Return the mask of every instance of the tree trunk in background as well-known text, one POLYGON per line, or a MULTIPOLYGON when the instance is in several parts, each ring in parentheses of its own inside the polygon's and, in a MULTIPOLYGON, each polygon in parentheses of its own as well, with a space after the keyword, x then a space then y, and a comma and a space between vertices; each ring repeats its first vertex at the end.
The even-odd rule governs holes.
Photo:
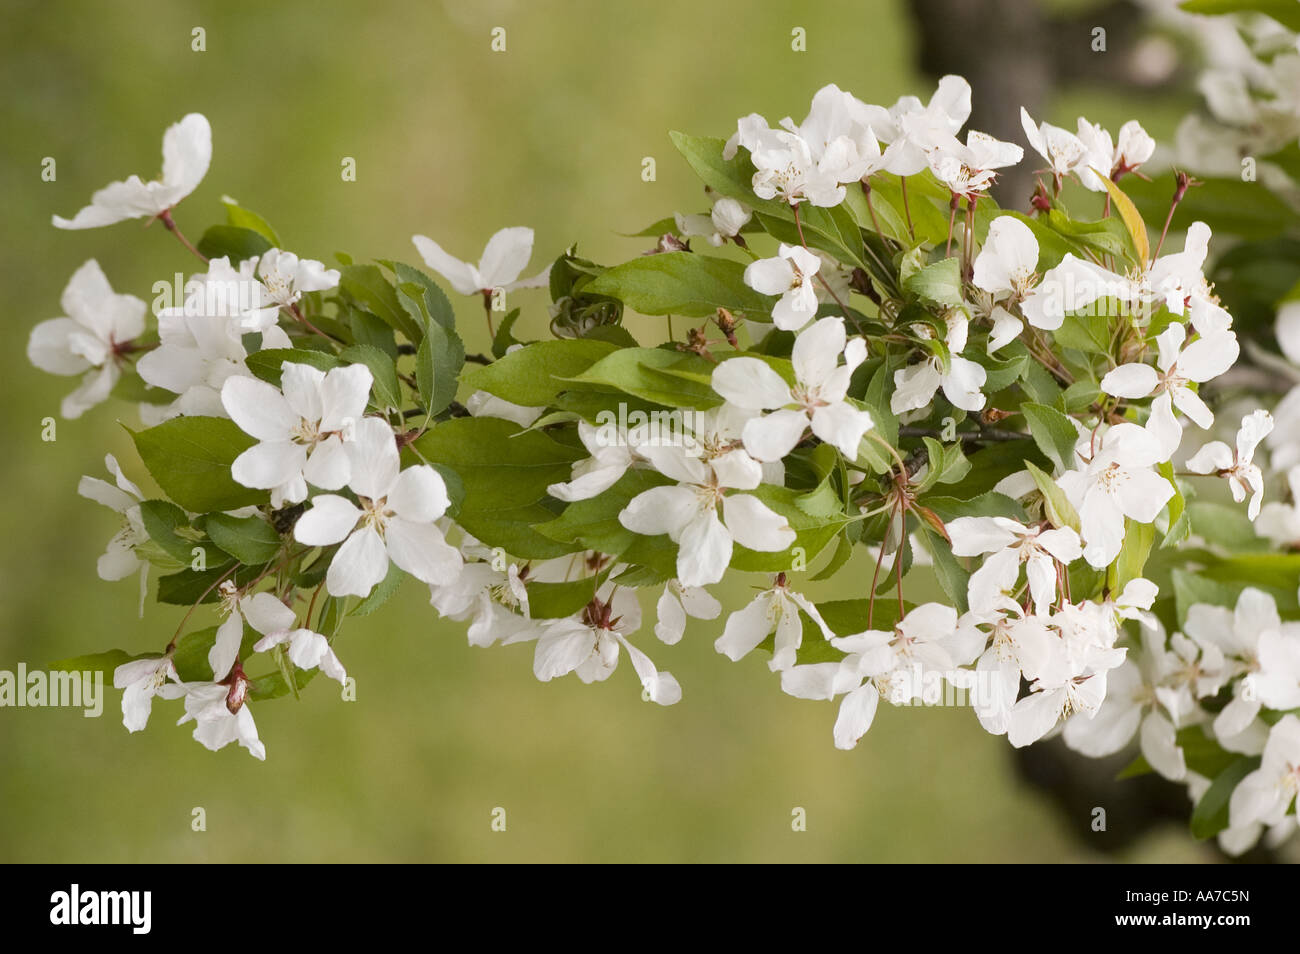
MULTIPOLYGON (((955 72, 970 81, 973 91, 970 127, 1027 147, 1019 119, 1019 109, 1023 104, 1035 118, 1041 114, 1053 84, 1046 19, 1036 0, 910 0, 918 36, 918 67, 933 78, 955 72)), ((1004 207, 1027 210, 1033 189, 1034 162, 1028 158, 1017 167, 1001 171, 993 196, 1004 207)))
MULTIPOLYGON (((1026 160, 1018 167, 1002 171, 992 196, 1004 207, 1027 211, 1034 186, 1034 170, 1043 164, 1029 148, 1021 126, 1020 109, 1023 105, 1038 123, 1044 119, 1056 88, 1073 83, 1116 85, 1130 89, 1151 83, 1138 72, 1135 53, 1145 14, 1132 0, 1115 0, 1065 15, 1052 15, 1042 7, 1041 0, 908 0, 917 35, 917 66, 934 79, 953 72, 969 79, 973 92, 970 126, 1026 148, 1026 160), (1094 50, 1094 30, 1104 29, 1104 51, 1094 50)), ((1073 121, 1060 123, 1074 129, 1073 121)))

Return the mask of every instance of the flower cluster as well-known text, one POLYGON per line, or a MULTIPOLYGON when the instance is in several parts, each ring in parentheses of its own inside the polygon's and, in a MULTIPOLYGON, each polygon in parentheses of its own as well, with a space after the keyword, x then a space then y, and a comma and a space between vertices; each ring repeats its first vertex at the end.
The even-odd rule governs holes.
MULTIPOLYGON (((250 705, 302 690, 317 672, 348 684, 335 646, 348 617, 374 612, 408 576, 426 587, 437 614, 465 623, 473 646, 531 644, 536 678, 609 679, 625 652, 645 700, 671 706, 684 690, 642 650, 640 589, 656 600, 653 635, 669 647, 682 639, 689 618, 717 621, 716 650, 733 661, 763 650, 782 690, 800 698, 838 701, 834 744, 851 749, 869 729, 881 701, 905 707, 960 693, 985 729, 1019 748, 1054 734, 1088 757, 1138 749, 1135 766, 1185 784, 1198 804, 1194 823, 1235 851, 1290 831, 1300 768, 1300 574, 1283 549, 1300 546, 1300 389, 1274 404, 1226 384, 1242 352, 1228 306, 1207 277, 1211 225, 1187 221, 1181 246, 1170 226, 1192 183, 1180 175, 1157 242, 1120 181, 1151 160, 1155 144, 1135 121, 1112 134, 1080 117, 1076 132, 1021 117, 1043 173, 1029 215, 1002 209, 990 194, 1000 171, 1023 160, 1022 147, 967 130, 971 88, 948 75, 930 99, 871 105, 832 85, 818 91, 803 122, 743 117, 728 141, 674 134, 674 142, 709 190, 711 210, 674 215, 649 228, 655 248, 609 268, 565 252, 535 278, 521 279, 534 250, 530 228, 503 228, 471 265, 420 234, 412 242, 427 269, 485 308, 492 353, 467 355, 452 306, 431 273, 401 262, 323 264, 287 251, 262 217, 227 200, 227 220, 191 246, 172 215, 209 166, 208 121, 191 114, 165 134, 163 179, 112 184, 62 228, 85 228, 156 217, 204 263, 149 329, 143 300, 114 291, 94 260, 75 272, 58 317, 33 329, 28 355, 40 369, 83 378, 62 409, 73 418, 111 396, 142 401, 134 445, 162 496, 148 497, 108 458, 117 485, 85 477, 80 490, 123 518, 98 570, 108 580, 159 568, 158 601, 191 607, 161 654, 106 653, 129 731, 145 727, 154 698, 180 699, 197 741, 216 750, 234 741, 264 758, 250 705), (728 614, 708 588, 742 572, 762 575, 759 595, 728 614), (515 338, 530 297, 527 289, 547 289, 552 338, 515 338), (643 346, 621 324, 624 310, 665 318, 665 341, 643 346), (1255 456, 1266 452, 1290 480, 1292 501, 1262 501, 1275 478, 1255 456), (1090 221, 1071 214, 1093 194, 1104 214, 1090 221), (838 599, 808 595, 833 578, 838 599)), ((1276 334, 1287 356, 1300 360, 1300 312, 1284 306, 1276 334)))

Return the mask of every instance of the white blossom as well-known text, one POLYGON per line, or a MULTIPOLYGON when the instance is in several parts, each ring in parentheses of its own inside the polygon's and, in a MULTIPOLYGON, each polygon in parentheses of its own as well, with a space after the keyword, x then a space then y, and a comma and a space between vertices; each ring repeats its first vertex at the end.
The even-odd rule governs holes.
POLYGON ((666 582, 656 607, 655 635, 665 644, 673 645, 679 642, 685 630, 687 617, 706 620, 716 619, 720 615, 722 607, 720 602, 702 587, 690 587, 682 585, 680 581, 674 579, 666 582))
POLYGON ((347 485, 360 499, 360 508, 342 496, 323 493, 312 498, 310 509, 299 518, 294 527, 295 539, 310 546, 342 545, 331 561, 326 577, 326 587, 332 596, 354 595, 364 597, 387 575, 390 561, 424 583, 444 582, 460 571, 461 555, 447 544, 437 523, 449 505, 445 484, 437 471, 425 464, 402 470, 394 433, 384 421, 369 416, 357 423, 354 441, 346 445, 350 455, 351 473, 347 485))
POLYGON ((1005 517, 961 517, 946 523, 954 556, 969 557, 988 554, 969 579, 969 597, 972 611, 991 610, 1019 581, 1020 565, 1025 564, 1031 598, 1038 614, 1046 613, 1057 596, 1057 562, 1066 567, 1083 554, 1077 532, 1069 528, 1052 529, 1036 526, 1032 528, 1005 517))
POLYGON ((1227 479, 1234 500, 1239 503, 1249 497, 1248 514, 1252 522, 1259 515, 1263 496, 1263 477, 1261 469, 1253 461, 1255 450, 1273 428, 1273 418, 1267 411, 1257 410, 1243 417, 1236 439, 1235 451, 1219 440, 1204 445, 1185 465, 1190 472, 1200 474, 1216 474, 1227 479))
MULTIPOLYGON (((891 411, 897 415, 929 406, 937 392, 942 389, 944 396, 953 406, 969 411, 977 411, 984 407, 987 398, 980 392, 987 379, 987 371, 982 365, 960 356, 967 343, 969 320, 963 311, 955 310, 948 315, 945 345, 948 351, 947 362, 939 354, 932 354, 918 362, 893 372, 895 389, 891 397, 891 411)), ((928 326, 916 325, 914 330, 926 338, 933 333, 928 326)))
POLYGON ((602 599, 600 595, 577 616, 549 621, 543 628, 537 642, 534 661, 534 673, 539 680, 546 681, 573 672, 585 683, 604 681, 616 669, 621 648, 626 651, 648 699, 662 705, 672 705, 681 699, 682 690, 672 673, 658 670, 647 656, 628 641, 627 636, 639 628, 642 615, 633 590, 618 589, 602 599))
POLYGON ((413 236, 413 242, 427 265, 447 280, 458 293, 465 295, 479 294, 500 288, 507 291, 522 288, 545 287, 549 277, 549 267, 537 275, 523 280, 519 279, 532 254, 534 239, 533 229, 525 227, 512 227, 500 230, 490 238, 477 265, 459 260, 447 253, 434 240, 422 235, 413 236))
POLYGON ((1091 566, 1106 568, 1119 553, 1123 545, 1125 517, 1150 525, 1176 491, 1172 484, 1150 468, 1166 458, 1158 441, 1147 429, 1130 422, 1112 426, 1101 438, 1091 459, 1060 477, 1057 482, 1079 515, 1084 546, 1083 557, 1091 566))
POLYGON ((334 653, 327 638, 323 635, 306 628, 296 626, 297 617, 294 611, 269 592, 260 592, 241 602, 241 609, 249 625, 263 636, 253 646, 254 652, 265 652, 279 645, 288 644, 287 656, 298 669, 308 670, 317 668, 328 677, 346 685, 346 671, 334 653))
POLYGON ((110 225, 127 219, 157 216, 168 211, 195 189, 208 170, 212 153, 211 130, 207 119, 199 113, 190 113, 166 130, 163 140, 163 164, 161 178, 147 183, 134 174, 124 181, 112 183, 94 193, 90 205, 83 208, 70 221, 54 215, 53 225, 65 229, 84 229, 110 225))
POLYGON ((814 605, 805 597, 789 588, 782 573, 771 587, 761 592, 744 608, 729 615, 722 635, 715 642, 715 649, 733 661, 739 660, 755 649, 766 637, 775 633, 773 654, 768 667, 775 672, 786 670, 795 665, 797 652, 802 643, 803 626, 800 614, 801 610, 818 626, 827 641, 834 637, 814 605))
POLYGON ((237 742, 259 760, 265 760, 265 747, 259 738, 257 729, 247 701, 248 681, 238 674, 229 684, 213 682, 168 683, 158 694, 166 698, 183 697, 185 713, 177 724, 196 722, 192 737, 211 751, 218 751, 232 742, 237 742))
POLYGON ((954 608, 936 603, 926 603, 912 609, 891 631, 870 630, 830 640, 833 645, 847 654, 841 662, 798 665, 782 671, 782 690, 799 698, 828 699, 844 693, 833 734, 837 748, 852 749, 871 726, 882 693, 892 703, 905 704, 922 695, 919 677, 927 673, 946 674, 954 673, 953 643, 957 636, 958 617, 954 608))
POLYGON ((1286 715, 1273 726, 1264 749, 1260 767, 1247 775, 1233 791, 1229 801, 1229 823, 1231 828, 1240 828, 1257 823, 1272 825, 1281 823, 1300 789, 1300 720, 1294 715, 1286 715))
POLYGON ((1158 352, 1156 367, 1141 363, 1123 364, 1109 371, 1100 382, 1101 389, 1108 394, 1127 399, 1139 399, 1154 395, 1148 427, 1157 438, 1166 457, 1172 456, 1181 441, 1182 430, 1174 414, 1174 407, 1184 413, 1203 429, 1213 425, 1214 415, 1189 384, 1206 382, 1226 372, 1237 359, 1239 348, 1235 333, 1226 330, 1203 337, 1184 347, 1187 334, 1185 326, 1174 321, 1157 338, 1158 352))
POLYGON ((822 263, 820 258, 800 246, 792 246, 781 243, 777 257, 755 261, 746 266, 743 278, 746 284, 761 294, 781 296, 772 311, 773 322, 782 330, 796 331, 805 326, 816 314, 818 302, 814 278, 822 263))
POLYGON ((678 233, 684 237, 702 237, 715 247, 724 245, 727 239, 737 237, 752 217, 752 210, 734 198, 728 197, 719 197, 714 203, 709 215, 675 213, 675 220, 678 233))
POLYGON ((684 586, 702 586, 720 581, 731 561, 733 542, 760 552, 784 552, 797 538, 789 522, 748 491, 758 488, 762 481, 762 467, 742 450, 733 450, 706 462, 690 455, 681 447, 665 445, 644 449, 655 468, 678 483, 650 488, 634 497, 619 514, 620 523, 633 532, 650 536, 665 534, 678 545, 677 577, 684 586))
POLYGON ((73 419, 105 400, 120 377, 122 350, 143 332, 146 304, 134 296, 114 292, 96 261, 91 258, 73 274, 60 299, 65 316, 41 322, 32 329, 27 346, 27 357, 32 364, 49 373, 60 375, 82 375, 81 385, 63 400, 60 411, 63 417, 73 419))
POLYGON ((222 388, 222 405, 233 421, 260 442, 241 453, 232 464, 231 475, 240 484, 252 488, 271 490, 271 504, 277 508, 306 500, 308 483, 326 490, 338 490, 347 483, 352 469, 343 443, 364 413, 373 379, 366 365, 356 364, 323 371, 306 364, 282 363, 282 390, 252 377, 235 376, 226 380, 222 388))
POLYGON ((777 461, 791 452, 809 427, 818 438, 837 447, 850 461, 855 460, 862 435, 873 426, 870 414, 845 400, 853 371, 866 359, 866 341, 859 337, 847 341, 843 317, 826 317, 805 328, 797 337, 791 354, 796 382, 791 387, 770 365, 754 357, 736 357, 723 362, 713 371, 712 384, 715 391, 731 404, 746 410, 774 410, 770 414, 754 417, 744 425, 743 438, 746 450, 758 461, 777 461), (842 354, 846 363, 838 364, 842 354))
POLYGON ((153 699, 171 679, 176 678, 172 655, 169 653, 160 657, 150 657, 132 660, 115 668, 113 675, 113 686, 124 691, 121 705, 124 725, 131 733, 144 729, 151 713, 153 699))
POLYGON ((106 469, 114 477, 115 486, 97 478, 83 476, 78 486, 78 494, 107 506, 122 517, 122 526, 110 540, 104 553, 97 561, 97 571, 100 578, 109 581, 121 580, 139 571, 140 577, 140 613, 142 617, 147 591, 148 562, 136 552, 139 548, 149 543, 150 538, 144 524, 140 506, 144 496, 139 487, 124 475, 114 455, 108 454, 105 458, 106 469))

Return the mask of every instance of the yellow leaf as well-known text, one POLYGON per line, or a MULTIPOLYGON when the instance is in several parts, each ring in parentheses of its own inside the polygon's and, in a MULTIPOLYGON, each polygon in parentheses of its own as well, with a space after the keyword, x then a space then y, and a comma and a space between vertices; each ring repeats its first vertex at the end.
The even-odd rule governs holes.
POLYGON ((1113 182, 1105 175, 1093 168, 1092 170, 1105 184, 1112 201, 1116 207, 1131 237, 1142 267, 1148 266, 1150 258, 1150 246, 1145 223, 1130 198, 1113 182))

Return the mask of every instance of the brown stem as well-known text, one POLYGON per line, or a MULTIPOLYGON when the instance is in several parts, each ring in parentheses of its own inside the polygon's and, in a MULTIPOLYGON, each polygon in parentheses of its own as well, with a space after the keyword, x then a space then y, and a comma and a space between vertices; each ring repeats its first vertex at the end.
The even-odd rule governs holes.
POLYGON ((492 317, 492 291, 485 288, 482 292, 485 310, 486 320, 490 338, 495 340, 495 334, 492 317))
POLYGON ((176 225, 171 215, 171 210, 167 209, 158 214, 157 218, 169 232, 175 235, 182 245, 206 264, 209 260, 189 241, 176 225))
POLYGON ((170 653, 174 648, 184 626, 194 611, 216 587, 234 573, 238 567, 234 567, 216 580, 204 591, 196 602, 189 608, 179 624, 163 654, 170 653))
POLYGON ((291 303, 286 307, 292 317, 310 331, 317 335, 333 341, 338 341, 338 339, 315 326, 302 312, 296 303, 291 303))

